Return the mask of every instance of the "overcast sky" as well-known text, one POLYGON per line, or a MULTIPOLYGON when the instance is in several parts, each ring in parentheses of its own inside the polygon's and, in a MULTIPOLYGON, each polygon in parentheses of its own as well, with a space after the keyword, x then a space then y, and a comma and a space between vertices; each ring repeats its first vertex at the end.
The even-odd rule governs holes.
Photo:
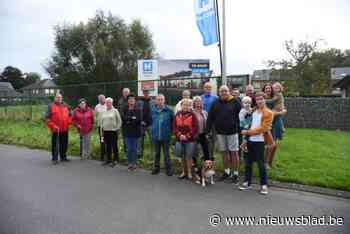
MULTIPOLYGON (((131 19, 138 18, 147 25, 153 34, 157 51, 162 57, 170 59, 210 59, 211 66, 217 74, 219 70, 219 57, 218 50, 216 45, 204 47, 195 23, 193 0, 62 0, 55 1, 40 0, 0 0, 0 70, 2 71, 5 66, 10 65, 20 68, 23 72, 38 72, 44 77, 48 77, 41 65, 50 57, 54 49, 53 44, 53 26, 64 22, 77 23, 81 21, 86 22, 88 18, 93 17, 97 9, 108 11, 123 18, 129 23, 131 19)), ((283 42, 288 39, 301 40, 314 40, 322 37, 327 43, 323 47, 334 47, 342 49, 350 48, 350 0, 226 0, 227 14, 227 69, 229 74, 238 74, 251 73, 256 69, 264 68, 267 59, 278 59, 286 56, 283 46, 283 42)))

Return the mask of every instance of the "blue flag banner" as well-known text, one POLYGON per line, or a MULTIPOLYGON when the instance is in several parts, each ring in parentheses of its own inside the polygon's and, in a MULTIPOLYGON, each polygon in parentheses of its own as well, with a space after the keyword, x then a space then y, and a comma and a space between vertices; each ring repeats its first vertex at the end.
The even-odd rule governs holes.
POLYGON ((194 0, 195 2, 195 6, 196 22, 199 30, 203 38, 203 44, 206 46, 210 45, 214 43, 218 42, 217 27, 216 12, 214 2, 216 0, 194 0))

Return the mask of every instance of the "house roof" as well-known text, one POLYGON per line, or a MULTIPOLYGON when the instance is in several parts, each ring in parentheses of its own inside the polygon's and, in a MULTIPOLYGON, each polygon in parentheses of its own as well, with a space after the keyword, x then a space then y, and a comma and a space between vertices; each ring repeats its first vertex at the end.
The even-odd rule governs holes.
POLYGON ((55 88, 58 86, 50 79, 44 79, 42 80, 41 80, 37 82, 27 86, 23 87, 22 90, 34 89, 51 88, 55 88))
POLYGON ((349 75, 347 76, 346 76, 342 79, 338 81, 338 82, 333 85, 333 87, 340 88, 345 88, 350 87, 350 75, 349 75))
POLYGON ((21 96, 21 94, 17 92, 16 92, 11 83, 7 82, 0 82, 0 96, 5 97, 14 97, 21 96))
POLYGON ((283 80, 288 80, 292 79, 292 78, 286 75, 274 74, 271 69, 263 69, 259 70, 256 70, 254 71, 252 76, 252 80, 257 81, 261 80, 262 81, 270 81, 283 80))
POLYGON ((14 89, 11 83, 9 82, 0 82, 0 90, 3 91, 14 91, 14 89))

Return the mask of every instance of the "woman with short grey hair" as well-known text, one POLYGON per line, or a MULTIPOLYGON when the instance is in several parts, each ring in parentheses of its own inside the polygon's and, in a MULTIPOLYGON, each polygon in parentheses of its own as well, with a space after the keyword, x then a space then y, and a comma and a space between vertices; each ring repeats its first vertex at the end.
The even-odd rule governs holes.
POLYGON ((117 164, 114 162, 119 162, 118 142, 117 135, 117 131, 121 128, 122 122, 119 112, 116 108, 113 107, 113 99, 109 97, 107 98, 106 99, 106 111, 102 112, 100 121, 101 127, 102 132, 103 130, 103 138, 101 139, 106 145, 107 157, 102 165, 106 165, 110 164, 111 167, 113 167, 117 164), (113 161, 111 157, 111 155, 112 157, 112 150, 114 155, 113 161))

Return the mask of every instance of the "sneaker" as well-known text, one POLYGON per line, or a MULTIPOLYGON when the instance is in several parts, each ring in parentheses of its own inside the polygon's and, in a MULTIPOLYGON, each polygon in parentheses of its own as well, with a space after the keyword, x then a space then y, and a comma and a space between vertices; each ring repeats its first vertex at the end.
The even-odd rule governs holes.
POLYGON ((233 175, 232 179, 232 183, 236 185, 240 184, 239 183, 239 176, 237 175, 233 175))
POLYGON ((239 186, 239 190, 243 191, 248 190, 252 188, 251 185, 248 185, 248 182, 244 182, 244 184, 243 182, 241 186, 239 186))
POLYGON ((266 163, 265 166, 266 170, 270 170, 271 169, 270 165, 266 163))
POLYGON ((116 166, 116 163, 115 162, 111 162, 110 164, 110 168, 111 166, 112 168, 116 166))
POLYGON ((268 189, 267 185, 262 185, 261 187, 260 194, 267 195, 268 193, 268 189))
POLYGON ((154 168, 151 173, 153 175, 159 174, 160 171, 159 168, 154 168))
POLYGON ((52 164, 55 165, 57 165, 59 163, 58 160, 52 160, 52 164))
POLYGON ((226 180, 226 179, 230 178, 231 175, 226 173, 225 173, 217 180, 220 182, 226 180))

